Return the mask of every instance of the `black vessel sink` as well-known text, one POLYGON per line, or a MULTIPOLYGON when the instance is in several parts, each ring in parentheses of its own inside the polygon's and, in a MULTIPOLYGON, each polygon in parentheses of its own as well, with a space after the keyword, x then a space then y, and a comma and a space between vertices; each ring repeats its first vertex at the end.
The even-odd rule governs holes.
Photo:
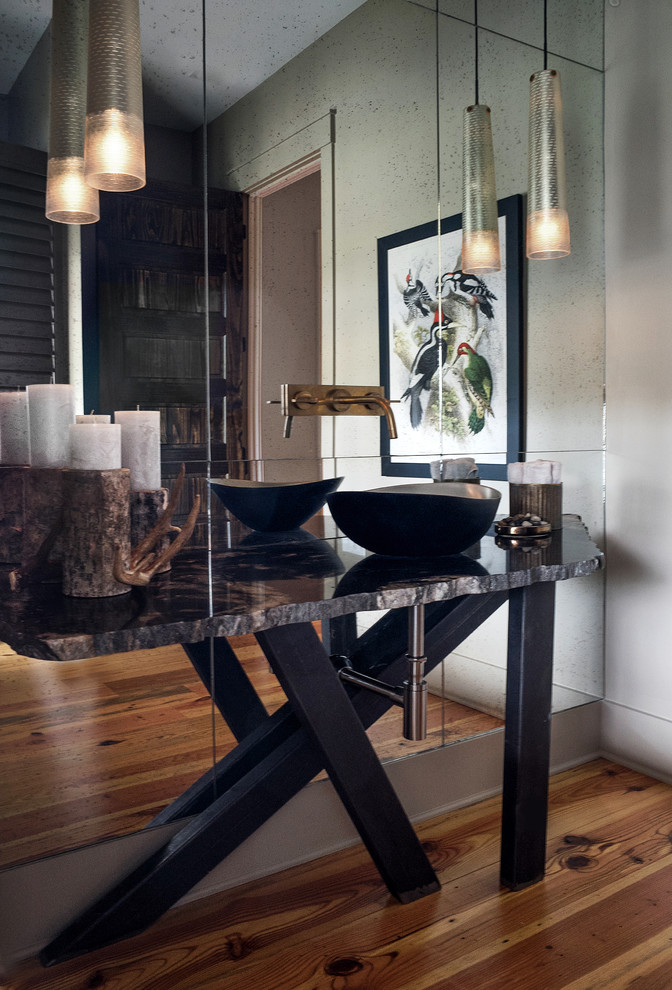
POLYGON ((343 477, 301 483, 287 482, 270 482, 217 478, 211 479, 210 486, 231 513, 246 526, 258 532, 276 532, 292 530, 302 525, 322 508, 329 493, 334 492, 342 482, 343 477))
POLYGON ((366 549, 378 554, 407 557, 428 557, 458 554, 477 542, 488 530, 494 519, 502 493, 490 487, 464 482, 415 483, 362 491, 335 492, 327 497, 327 503, 335 521, 344 534, 366 549))

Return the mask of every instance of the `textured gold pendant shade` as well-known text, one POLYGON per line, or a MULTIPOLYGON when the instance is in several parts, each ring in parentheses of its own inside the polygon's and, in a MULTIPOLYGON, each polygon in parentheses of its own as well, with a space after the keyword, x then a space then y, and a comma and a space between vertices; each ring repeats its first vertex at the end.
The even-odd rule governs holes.
POLYGON ((483 105, 473 105, 465 109, 463 120, 463 211, 462 270, 468 273, 482 274, 499 271, 501 266, 496 186, 490 108, 483 105))
POLYGON ((461 267, 464 272, 480 275, 499 271, 501 267, 498 221, 498 214, 490 107, 479 104, 479 45, 478 0, 474 0, 474 72, 475 94, 474 105, 466 107, 463 116, 463 179, 462 248, 461 267))
POLYGON ((526 252, 528 258, 534 260, 548 260, 567 256, 570 252, 570 237, 566 198, 565 164, 560 77, 556 70, 547 69, 547 29, 548 19, 547 0, 544 0, 544 69, 530 77, 528 185, 526 252))
POLYGON ((45 215, 50 220, 70 224, 87 224, 99 220, 99 193, 85 181, 84 152, 84 134, 86 109, 87 65, 88 5, 80 0, 53 0, 51 48, 51 78, 50 123, 45 215))
POLYGON ((85 165, 87 182, 99 189, 114 191, 129 191, 145 186, 145 167, 139 11, 138 0, 90 0, 88 92, 85 143, 85 165))
POLYGON ((567 212, 564 147, 560 77, 556 70, 545 70, 533 74, 530 83, 528 204, 527 229, 527 257, 531 259, 551 259, 565 256, 570 253, 569 221, 567 212))

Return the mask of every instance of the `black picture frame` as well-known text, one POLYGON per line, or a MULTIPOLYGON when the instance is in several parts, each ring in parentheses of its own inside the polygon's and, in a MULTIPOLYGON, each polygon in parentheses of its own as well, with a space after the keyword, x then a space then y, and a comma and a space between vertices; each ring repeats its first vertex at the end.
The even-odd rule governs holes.
MULTIPOLYGON (((456 355, 449 350, 443 369, 444 389, 452 386, 456 398, 455 409, 465 410, 461 418, 456 413, 450 421, 456 433, 442 437, 429 423, 411 426, 410 395, 401 398, 419 376, 411 373, 410 354, 431 346, 437 308, 439 259, 444 273, 460 263, 462 219, 461 213, 441 220, 441 251, 439 255, 436 220, 377 239, 381 382, 392 401, 400 439, 391 441, 385 423, 381 423, 382 475, 405 477, 430 477, 430 460, 472 456, 477 460, 480 478, 506 481, 506 463, 523 460, 524 440, 524 356, 522 196, 516 195, 498 200, 502 271, 482 278, 486 285, 498 289, 491 301, 493 316, 488 317, 474 304, 472 322, 477 328, 475 338, 489 354, 493 381, 491 409, 477 423, 477 434, 471 432, 466 379, 460 365, 451 363, 456 355), (419 280, 428 293, 414 306, 404 299, 403 289, 416 287, 419 280), (398 355, 403 350, 405 361, 398 355)), ((425 403, 432 400, 428 385, 418 394, 425 403)), ((470 313, 465 301, 476 298, 464 294, 463 311, 470 313)), ((450 332, 460 336, 461 329, 450 332)), ((439 381, 435 372, 431 381, 439 381)))

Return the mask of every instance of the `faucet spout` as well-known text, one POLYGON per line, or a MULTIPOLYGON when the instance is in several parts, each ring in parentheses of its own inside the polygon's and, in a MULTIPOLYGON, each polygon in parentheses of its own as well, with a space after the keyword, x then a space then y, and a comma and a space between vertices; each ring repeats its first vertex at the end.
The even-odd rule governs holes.
POLYGON ((342 404, 347 405, 361 405, 368 409, 373 407, 377 407, 382 410, 382 413, 385 417, 390 439, 396 439, 398 435, 394 415, 391 405, 391 401, 384 396, 372 393, 361 396, 343 395, 334 396, 332 402, 336 411, 338 411, 338 405, 342 404))
POLYGON ((385 417, 390 441, 398 437, 396 423, 390 400, 384 396, 373 396, 368 400, 372 403, 382 407, 385 417))

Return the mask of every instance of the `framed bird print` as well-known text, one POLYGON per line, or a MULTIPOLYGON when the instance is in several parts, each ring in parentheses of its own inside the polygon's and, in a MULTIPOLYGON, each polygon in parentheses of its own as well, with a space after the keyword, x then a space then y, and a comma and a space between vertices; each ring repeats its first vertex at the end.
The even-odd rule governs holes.
POLYGON ((381 424, 382 474, 411 477, 429 477, 432 460, 469 456, 477 461, 480 478, 505 481, 507 462, 521 460, 523 403, 522 244, 522 196, 512 196, 498 201, 502 270, 481 277, 461 271, 461 214, 441 220, 439 238, 436 221, 378 239, 378 261, 381 381, 393 402, 398 438, 390 440, 385 424, 381 424))

